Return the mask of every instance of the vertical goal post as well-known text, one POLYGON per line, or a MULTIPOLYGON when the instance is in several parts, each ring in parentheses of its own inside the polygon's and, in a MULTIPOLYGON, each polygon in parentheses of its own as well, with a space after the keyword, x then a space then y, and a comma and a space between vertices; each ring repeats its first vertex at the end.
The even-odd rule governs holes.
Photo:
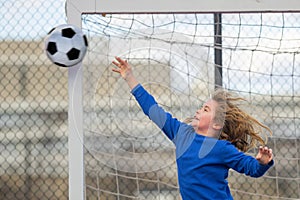
MULTIPOLYGON (((109 0, 105 1, 101 0, 66 0, 66 8, 67 22, 81 27, 81 15, 85 13, 108 13, 112 14, 116 13, 120 14, 125 13, 211 13, 268 12, 300 12, 300 5, 299 0, 288 0, 284 1, 280 0, 220 0, 211 0, 207 1, 191 0, 180 1, 168 0, 154 0, 150 1, 130 0, 109 0)), ((84 151, 83 142, 84 138, 83 133, 83 86, 83 76, 82 63, 80 63, 68 69, 68 82, 69 100, 68 121, 69 131, 68 135, 69 161, 69 200, 81 200, 85 199, 85 189, 84 184, 85 180, 84 173, 84 151)))

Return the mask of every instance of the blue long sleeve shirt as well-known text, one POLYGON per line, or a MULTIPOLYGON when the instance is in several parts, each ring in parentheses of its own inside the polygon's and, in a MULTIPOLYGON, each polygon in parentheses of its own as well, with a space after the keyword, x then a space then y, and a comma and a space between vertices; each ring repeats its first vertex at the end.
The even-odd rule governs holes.
POLYGON ((234 145, 227 141, 204 136, 196 133, 191 126, 172 117, 172 115, 159 106, 153 97, 139 84, 131 91, 144 112, 166 135, 175 145, 176 149, 176 158, 178 173, 178 179, 180 191, 183 200, 203 200, 207 199, 220 200, 229 200, 233 199, 228 186, 227 178, 229 169, 231 168, 240 173, 253 177, 260 177, 273 165, 273 161, 266 165, 262 165, 254 158, 239 151, 234 145))

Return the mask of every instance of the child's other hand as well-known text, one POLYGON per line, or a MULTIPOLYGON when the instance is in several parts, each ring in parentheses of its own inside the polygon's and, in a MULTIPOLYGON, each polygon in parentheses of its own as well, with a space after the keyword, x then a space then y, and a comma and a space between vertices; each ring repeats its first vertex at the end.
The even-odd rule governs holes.
POLYGON ((259 151, 257 155, 256 154, 256 159, 258 160, 260 164, 267 165, 273 158, 273 156, 272 149, 268 148, 269 147, 264 147, 260 146, 259 149, 259 151))

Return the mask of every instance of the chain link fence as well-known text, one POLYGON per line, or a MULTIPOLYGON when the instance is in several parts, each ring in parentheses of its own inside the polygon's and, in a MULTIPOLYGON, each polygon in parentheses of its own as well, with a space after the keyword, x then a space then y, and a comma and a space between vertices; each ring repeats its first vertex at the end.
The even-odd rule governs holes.
MULTIPOLYGON (((68 131, 67 118, 68 106, 67 69, 56 66, 50 63, 43 51, 43 38, 51 28, 66 22, 64 1, 25 1, 21 0, 17 1, 0 1, 1 24, 0 91, 0 199, 68 199, 68 131)), ((233 14, 223 16, 223 83, 228 87, 243 94, 268 117, 265 122, 274 132, 268 144, 274 151, 276 165, 261 179, 252 179, 230 171, 229 182, 235 199, 300 199, 300 158, 299 107, 300 95, 299 47, 300 33, 299 15, 278 14, 268 18, 268 14, 233 14), (247 60, 238 59, 241 54, 246 54, 247 60), (258 45, 248 45, 250 40, 258 45)), ((176 174, 176 166, 172 158, 173 150, 166 138, 157 133, 157 129, 145 122, 142 127, 137 123, 144 120, 126 88, 109 70, 111 59, 121 50, 113 50, 103 38, 116 34, 116 29, 108 29, 113 18, 109 14, 100 18, 106 22, 96 21, 96 30, 84 29, 89 36, 91 45, 85 63, 89 65, 85 72, 85 79, 90 79, 85 82, 85 131, 86 199, 139 199, 178 199, 178 190, 176 174), (117 165, 124 170, 115 170, 115 166, 111 167, 109 158, 102 155, 112 150, 109 143, 114 144, 114 150, 119 150, 116 155, 122 155, 124 148, 128 154, 137 150, 141 153, 159 152, 140 159, 141 173, 134 173, 126 160, 120 159, 117 165), (158 170, 150 160, 158 157, 162 162, 158 170), (136 121, 126 122, 122 116, 129 113, 136 121), (115 140, 108 140, 106 136, 114 132, 115 140), (100 130, 104 134, 100 137, 96 132, 100 130), (89 97, 95 98, 96 102, 90 101, 89 97), (98 69, 101 77, 95 76, 98 69), (146 142, 140 138, 149 138, 146 142), (101 37, 93 37, 99 33, 101 37), (120 89, 111 88, 116 85, 120 89), (158 141, 163 148, 157 146, 158 141), (97 87, 93 86, 96 81, 97 87)), ((173 74, 174 70, 167 61, 168 53, 159 48, 151 48, 138 49, 130 41, 126 44, 131 50, 125 54, 137 67, 136 73, 145 80, 145 87, 153 93, 164 107, 183 118, 193 114, 199 104, 197 97, 208 94, 207 88, 194 88, 196 92, 189 100, 190 105, 179 105, 177 94, 173 94, 166 85, 181 90, 182 84, 177 84, 185 81, 180 70, 173 74), (146 67, 152 73, 146 73, 142 69, 146 67)), ((167 29, 177 27, 179 32, 167 32, 171 39, 167 42, 174 48, 180 49, 187 47, 174 44, 174 40, 182 44, 185 40, 183 32, 189 29, 191 41, 201 41, 201 49, 204 45, 208 50, 204 55, 202 50, 194 49, 192 53, 185 49, 186 55, 202 55, 201 60, 207 62, 207 55, 213 55, 214 32, 212 15, 206 14, 201 17, 201 21, 194 21, 181 15, 178 19, 172 15, 168 15, 165 22, 158 22, 157 26, 167 29)), ((131 34, 126 28, 146 20, 147 15, 142 15, 135 21, 124 17, 124 23, 117 24, 117 29, 122 32, 113 43, 116 47, 120 38, 125 40, 131 34)), ((165 32, 148 29, 145 33, 154 38, 154 42, 140 41, 144 47, 155 46, 155 41, 166 41, 165 32)), ((200 81, 213 87, 212 75, 209 71, 204 71, 200 81)), ((175 55, 179 65, 184 65, 180 59, 175 55)), ((87 16, 82 20, 86 22, 92 19, 87 16)), ((196 80, 191 71, 191 80, 196 80)), ((213 61, 206 66, 213 67, 213 61)), ((255 155, 255 150, 249 153, 255 155)))
POLYGON ((0 1, 1 30, 0 37, 1 41, 0 46, 1 51, 0 60, 0 199, 6 200, 11 199, 68 199, 67 120, 67 70, 52 65, 46 57, 43 51, 43 38, 52 27, 66 22, 64 12, 64 1, 10 1, 0 1))

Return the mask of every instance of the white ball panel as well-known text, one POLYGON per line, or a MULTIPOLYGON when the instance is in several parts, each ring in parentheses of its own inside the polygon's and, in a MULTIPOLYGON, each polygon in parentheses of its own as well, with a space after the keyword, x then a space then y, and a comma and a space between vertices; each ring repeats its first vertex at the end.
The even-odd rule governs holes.
POLYGON ((59 52, 58 52, 52 56, 53 61, 56 62, 63 64, 65 64, 68 59, 65 53, 59 52))
POLYGON ((74 47, 78 49, 81 49, 85 47, 83 36, 80 34, 76 34, 72 39, 73 48, 74 47))
POLYGON ((58 37, 57 39, 56 37, 56 42, 57 48, 59 52, 67 53, 70 49, 72 49, 73 46, 72 41, 71 39, 62 37, 58 37))

